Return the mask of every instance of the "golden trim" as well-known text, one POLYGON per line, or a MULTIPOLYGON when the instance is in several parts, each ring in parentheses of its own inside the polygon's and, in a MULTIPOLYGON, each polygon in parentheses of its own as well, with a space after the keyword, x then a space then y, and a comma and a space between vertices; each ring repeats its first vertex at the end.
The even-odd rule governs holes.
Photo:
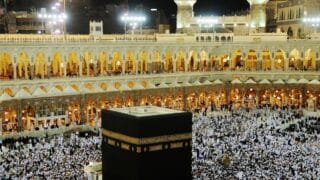
MULTIPOLYGON (((170 146, 169 148, 165 148, 162 144, 154 145, 150 145, 147 147, 139 147, 141 146, 136 147, 136 151, 133 152, 140 153, 147 152, 151 152, 165 150, 174 149, 183 148, 183 142, 173 142, 168 144, 171 144, 168 146, 170 146), (144 149, 144 151, 141 150, 144 149)), ((130 151, 130 145, 122 142, 120 147, 117 146, 117 147, 123 149, 129 151, 130 151)), ((109 145, 114 146, 116 147, 115 145, 115 141, 109 139, 108 142, 109 145)))
POLYGON ((174 143, 171 143, 170 146, 171 149, 180 148, 184 147, 183 146, 183 142, 178 142, 174 143))
POLYGON ((141 147, 136 147, 136 151, 137 153, 141 153, 141 147))
POLYGON ((161 144, 159 145, 155 145, 149 146, 149 151, 159 151, 163 149, 161 144))
POLYGON ((121 148, 126 150, 130 150, 130 145, 122 142, 121 144, 121 148))
POLYGON ((124 142, 131 144, 138 145, 144 145, 160 143, 176 141, 190 139, 192 139, 192 133, 187 133, 168 135, 158 136, 154 137, 142 138, 138 138, 129 136, 119 133, 104 129, 102 129, 102 134, 110 138, 124 142))
POLYGON ((115 146, 115 141, 113 140, 109 139, 107 140, 109 145, 115 146))

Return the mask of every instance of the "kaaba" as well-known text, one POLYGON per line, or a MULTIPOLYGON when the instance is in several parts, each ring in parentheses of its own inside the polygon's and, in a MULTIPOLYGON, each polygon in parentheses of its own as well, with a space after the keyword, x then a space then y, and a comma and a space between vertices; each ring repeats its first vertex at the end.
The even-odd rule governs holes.
POLYGON ((187 180, 192 179, 191 166, 192 125, 192 113, 151 106, 144 106, 138 107, 116 108, 102 111, 102 132, 103 136, 102 147, 102 163, 103 179, 108 180, 187 180))

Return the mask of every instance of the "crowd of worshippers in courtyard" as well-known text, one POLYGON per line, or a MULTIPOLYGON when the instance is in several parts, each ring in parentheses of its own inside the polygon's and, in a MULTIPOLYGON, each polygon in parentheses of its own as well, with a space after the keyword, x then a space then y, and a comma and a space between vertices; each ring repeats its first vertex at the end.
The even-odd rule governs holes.
MULTIPOLYGON (((193 114, 193 128, 192 167, 193 179, 270 179, 316 179, 320 177, 320 148, 318 144, 320 137, 319 132, 316 127, 320 125, 320 119, 313 117, 307 117, 302 115, 299 110, 293 110, 289 108, 281 108, 260 107, 256 109, 249 109, 241 108, 236 110, 226 109, 219 111, 212 111, 208 109, 193 114)), ((6 140, 2 142, 0 150, 0 179, 85 179, 84 166, 92 162, 101 161, 101 133, 71 133, 43 138, 27 138, 16 140, 6 140)))
POLYGON ((3 140, 0 150, 0 179, 86 179, 84 170, 84 166, 89 164, 91 162, 101 161, 102 154, 100 149, 101 145, 101 139, 98 133, 87 132, 85 133, 73 133, 43 138, 23 138, 16 140, 3 140))
POLYGON ((209 113, 201 113, 193 119, 193 173, 194 179, 318 179, 320 176, 320 164, 319 129, 320 119, 315 117, 308 117, 302 116, 300 112, 295 110, 283 109, 265 107, 254 110, 240 109, 233 111, 225 111, 209 113))

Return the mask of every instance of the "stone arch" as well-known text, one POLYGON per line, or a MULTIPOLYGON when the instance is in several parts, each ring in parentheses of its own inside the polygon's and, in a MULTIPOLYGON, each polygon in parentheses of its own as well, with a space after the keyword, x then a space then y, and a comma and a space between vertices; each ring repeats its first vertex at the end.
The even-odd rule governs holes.
POLYGON ((112 72, 115 74, 121 74, 122 72, 122 64, 121 55, 119 51, 115 51, 112 56, 112 72))
POLYGON ((86 114, 85 112, 86 117, 85 120, 86 120, 85 122, 86 124, 91 126, 95 126, 98 120, 99 113, 98 112, 98 108, 99 108, 96 103, 93 99, 89 98, 86 103, 85 106, 85 110, 86 114))
POLYGON ((277 70, 285 70, 286 58, 285 52, 281 49, 278 49, 275 54, 274 59, 274 68, 277 70))
POLYGON ((236 109, 240 107, 241 107, 243 98, 243 95, 240 89, 238 88, 232 88, 230 92, 230 100, 233 105, 233 108, 236 109))
POLYGON ((123 104, 124 102, 124 106, 129 107, 130 107, 134 106, 134 102, 135 104, 134 99, 132 95, 129 95, 125 96, 125 98, 123 104))
POLYGON ((215 55, 216 54, 210 53, 209 58, 210 59, 209 62, 210 70, 214 70, 216 67, 216 63, 217 59, 215 55))
POLYGON ((215 42, 219 42, 220 40, 221 39, 217 36, 215 36, 215 42))
POLYGON ((206 94, 206 92, 202 91, 201 90, 198 96, 198 103, 199 101, 198 106, 201 107, 206 107, 208 103, 208 98, 206 94))
MULTIPOLYGON (((300 39, 304 38, 303 37, 302 30, 300 26, 297 31, 297 37, 300 39)), ((299 9, 300 11, 300 8, 299 9)))
POLYGON ((234 70, 239 70, 243 69, 243 68, 245 65, 245 61, 243 59, 243 55, 241 51, 241 50, 238 49, 234 51, 232 55, 231 62, 231 68, 234 70))
POLYGON ((251 88, 249 88, 245 91, 244 96, 244 102, 246 107, 252 108, 257 107, 255 106, 259 103, 258 100, 258 95, 255 89, 251 88))
POLYGON ((271 105, 276 105, 280 107, 281 107, 285 104, 286 98, 285 90, 283 89, 276 89, 273 93, 273 95, 271 99, 271 105))
POLYGON ((206 39, 206 41, 211 42, 212 38, 211 36, 207 36, 206 39))
POLYGON ((31 76, 30 67, 31 69, 29 57, 27 53, 25 52, 21 52, 18 57, 17 68, 17 75, 19 78, 23 78, 27 79, 31 76))
POLYGON ((194 92, 190 92, 189 94, 188 92, 186 104, 186 109, 188 110, 195 111, 193 110, 197 109, 198 105, 198 101, 197 94, 194 92))
POLYGON ((111 105, 111 103, 106 97, 102 97, 99 103, 100 105, 100 109, 110 109, 111 105))
POLYGON ((83 56, 82 65, 82 75, 85 75, 90 76, 94 75, 94 64, 93 60, 92 53, 88 51, 85 51, 83 56))
POLYGON ((108 57, 106 52, 105 51, 101 51, 100 53, 99 51, 98 58, 97 67, 97 71, 99 75, 107 75, 108 71, 108 57))
POLYGON ((75 99, 72 99, 68 104, 67 110, 68 112, 68 118, 71 124, 80 124, 81 122, 81 110, 79 101, 75 99))
POLYGON ((42 52, 37 52, 36 55, 35 62, 34 67, 35 65, 35 76, 39 78, 43 78, 48 75, 48 67, 46 58, 44 53, 42 52))
POLYGON ((264 89, 260 90, 259 99, 260 102, 258 102, 262 105, 270 105, 272 96, 273 96, 271 90, 266 88, 267 89, 264 89))
POLYGON ((188 66, 189 71, 197 71, 198 69, 199 64, 197 55, 196 51, 192 50, 189 52, 189 59, 188 57, 189 61, 188 66))
MULTIPOLYGON (((39 124, 41 124, 41 120, 40 123, 37 121, 36 116, 41 117, 45 117, 49 115, 47 114, 43 114, 45 113, 41 110, 50 105, 47 104, 40 106, 38 110, 36 111, 35 107, 28 102, 27 102, 22 109, 22 125, 24 130, 35 130, 35 128, 39 128, 39 124)), ((47 109, 49 109, 48 107, 47 109)))
POLYGON ((308 49, 304 54, 303 69, 306 70, 316 70, 316 54, 314 50, 312 49, 308 49))
POLYGON ((68 56, 67 67, 67 75, 72 76, 80 75, 79 74, 79 67, 80 61, 79 63, 79 58, 76 52, 72 51, 73 52, 69 52, 68 56))
POLYGON ((158 73, 162 72, 162 68, 161 55, 159 51, 155 50, 154 52, 153 50, 152 59, 152 72, 154 73, 158 73))
POLYGON ((250 49, 247 54, 245 65, 245 68, 248 70, 256 70, 257 68, 257 54, 255 50, 251 49, 250 49))
POLYGON ((289 26, 287 30, 287 34, 288 38, 293 38, 293 34, 294 36, 293 31, 293 30, 291 26, 289 26))
POLYGON ((185 54, 183 50, 181 49, 180 49, 177 54, 176 65, 176 71, 179 72, 184 72, 185 70, 185 54))
POLYGON ((226 91, 222 89, 220 89, 219 91, 218 89, 216 100, 216 106, 221 109, 222 106, 227 104, 228 99, 226 91))
POLYGON ((204 50, 203 49, 200 53, 200 62, 199 69, 202 71, 208 71, 209 69, 209 58, 207 52, 204 50))
POLYGON ((14 77, 14 72, 13 67, 14 69, 12 59, 10 54, 6 52, 5 52, 0 55, 0 79, 13 79, 14 77))
POLYGON ((229 35, 227 38, 227 42, 231 42, 232 40, 232 39, 229 35))
POLYGON ((139 98, 139 105, 142 106, 146 106, 150 104, 151 104, 150 101, 150 99, 148 95, 143 94, 143 96, 142 94, 139 98))
POLYGON ((113 108, 119 108, 123 106, 123 101, 122 97, 116 96, 115 96, 112 101, 112 104, 113 108))
POLYGON ((64 66, 63 60, 62 56, 60 52, 55 52, 54 51, 52 60, 51 65, 51 76, 55 77, 58 76, 63 76, 63 72, 65 67, 64 66))
POLYGON ((164 62, 164 68, 165 72, 173 72, 173 56, 171 51, 169 50, 168 49, 165 53, 164 62))
POLYGON ((173 104, 173 108, 179 110, 183 110, 184 108, 184 96, 182 91, 177 91, 179 92, 176 92, 174 96, 175 96, 174 99, 173 104))
POLYGON ((148 64, 149 60, 147 51, 143 50, 139 53, 138 71, 140 74, 144 74, 148 73, 149 69, 148 71, 148 64))
POLYGON ((298 105, 302 105, 302 94, 300 90, 295 88, 294 88, 290 90, 288 94, 288 101, 287 103, 293 107, 297 107, 296 108, 300 106, 298 105))
POLYGON ((18 130, 18 124, 17 113, 16 109, 9 107, 0 112, 0 117, 3 117, 2 122, 2 128, 1 126, 3 132, 7 133, 8 132, 14 132, 18 130))
POLYGON ((292 70, 300 70, 301 68, 301 61, 300 57, 301 57, 299 50, 297 50, 296 48, 292 50, 289 55, 288 66, 289 69, 292 70))
POLYGON ((136 65, 135 64, 135 55, 133 51, 129 50, 129 52, 128 50, 126 54, 125 65, 125 73, 134 74, 135 72, 136 65))
POLYGON ((270 51, 268 49, 264 49, 262 52, 262 70, 266 71, 267 70, 271 70, 272 66, 271 55, 270 51))
POLYGON ((150 95, 150 99, 153 100, 152 105, 160 107, 162 107, 163 101, 162 97, 158 94, 152 94, 154 95, 150 95))
POLYGON ((221 39, 221 42, 227 42, 227 38, 224 36, 223 36, 219 39, 221 39))
POLYGON ((218 63, 216 67, 217 67, 217 69, 221 71, 222 70, 228 70, 230 67, 231 62, 230 61, 230 57, 226 54, 221 54, 223 55, 219 55, 218 59, 218 63))

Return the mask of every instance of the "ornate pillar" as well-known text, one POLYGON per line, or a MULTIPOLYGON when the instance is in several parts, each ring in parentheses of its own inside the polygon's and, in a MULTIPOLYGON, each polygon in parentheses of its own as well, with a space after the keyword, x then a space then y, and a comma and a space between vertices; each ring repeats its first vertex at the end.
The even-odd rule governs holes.
POLYGON ((139 57, 138 59, 134 61, 135 67, 135 74, 138 75, 138 71, 140 67, 140 74, 144 73, 142 71, 142 63, 141 63, 139 68, 139 57))
POLYGON ((174 0, 174 1, 177 5, 177 22, 176 26, 177 28, 177 32, 184 32, 189 28, 190 28, 191 19, 193 18, 194 14, 193 10, 193 6, 196 2, 196 0, 174 0))
POLYGON ((2 124, 4 112, 4 108, 2 104, 1 103, 3 102, 0 102, 0 136, 2 136, 3 129, 2 128, 2 124))
POLYGON ((275 69, 275 63, 276 59, 275 61, 274 57, 272 57, 272 53, 270 51, 271 55, 270 54, 271 58, 271 71, 274 71, 275 69))
POLYGON ((225 86, 224 86, 226 94, 225 93, 226 99, 226 103, 229 104, 230 102, 230 98, 231 86, 228 82, 224 82, 225 84, 225 86))
POLYGON ((13 64, 13 77, 15 81, 17 78, 17 65, 15 64, 13 64))
POLYGON ((20 99, 16 100, 15 103, 17 108, 16 110, 17 114, 17 118, 16 116, 17 120, 17 131, 19 132, 23 131, 23 127, 22 116, 22 100, 20 99))
POLYGON ((186 89, 187 89, 187 87, 183 87, 183 96, 182 94, 183 102, 183 110, 186 110, 187 104, 187 97, 188 97, 186 89))
MULTIPOLYGON (((63 64, 61 65, 66 64, 62 67, 63 69, 63 76, 66 77, 67 75, 67 63, 62 62, 63 64)), ((61 72, 61 71, 60 70, 60 72, 61 72)))
POLYGON ((86 98, 84 94, 80 94, 79 96, 80 110, 80 116, 81 120, 80 118, 80 123, 83 124, 87 121, 85 114, 85 104, 86 98))
POLYGON ((79 69, 79 76, 82 77, 83 73, 82 63, 83 63, 81 56, 80 55, 79 69))
POLYGON ((266 11, 266 5, 269 0, 247 0, 250 5, 250 12, 251 16, 250 25, 252 31, 257 32, 265 32, 266 22, 267 18, 266 11))
POLYGON ((261 90, 259 87, 255 89, 256 93, 255 100, 256 107, 260 105, 260 100, 261 102, 260 98, 260 94, 261 90))
POLYGON ((97 62, 94 62, 93 65, 93 69, 94 73, 93 71, 93 76, 99 76, 97 75, 101 73, 97 71, 97 62))
MULTIPOLYGON (((188 58, 188 54, 189 50, 188 50, 185 55, 184 64, 184 71, 187 72, 189 71, 188 66, 189 62, 188 58)), ((184 50, 184 52, 185 52, 185 51, 184 50)))
POLYGON ((90 72, 91 60, 89 60, 89 64, 88 65, 86 61, 85 60, 86 66, 86 74, 89 78, 90 74, 90 72))

